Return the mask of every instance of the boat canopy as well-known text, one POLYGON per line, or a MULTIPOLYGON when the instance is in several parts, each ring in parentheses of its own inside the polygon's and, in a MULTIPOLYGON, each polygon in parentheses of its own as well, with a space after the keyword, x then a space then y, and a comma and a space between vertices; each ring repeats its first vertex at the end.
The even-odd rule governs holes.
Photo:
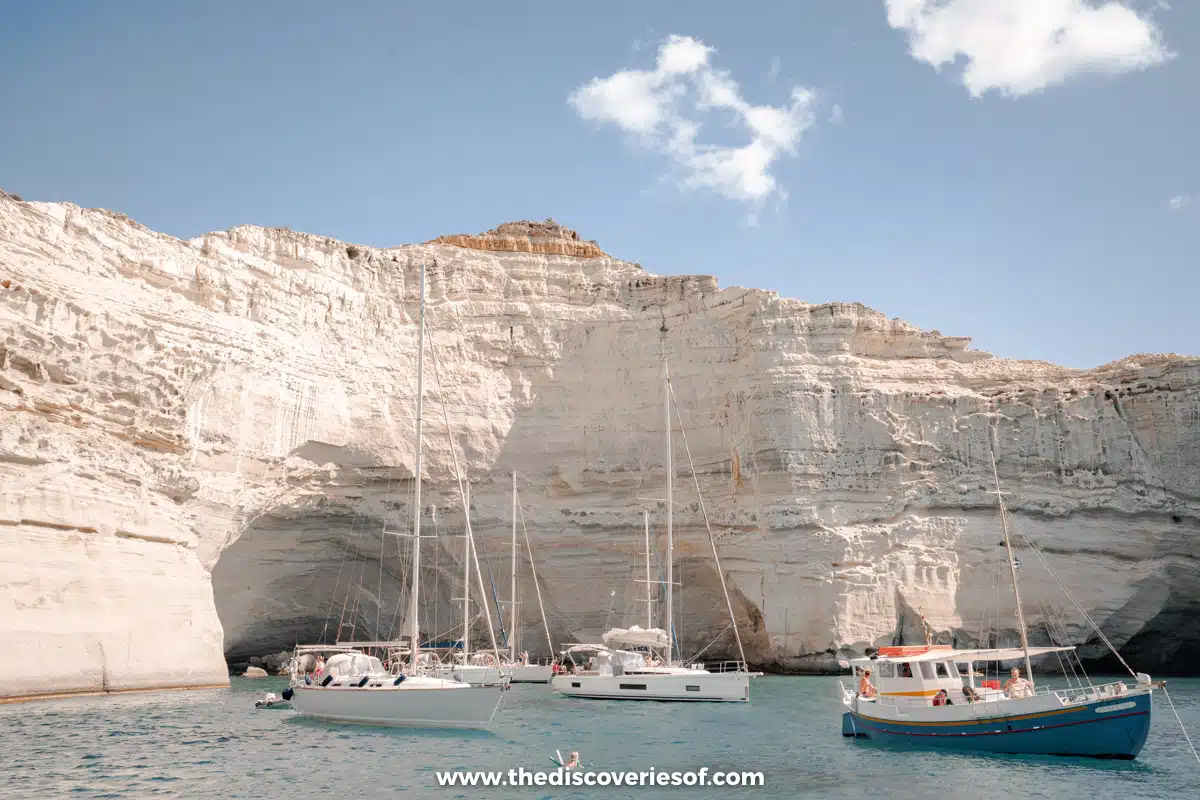
POLYGON ((374 674, 380 674, 386 672, 378 658, 358 653, 342 653, 330 657, 325 665, 325 674, 341 677, 374 674))
MULTIPOLYGON (((1003 661, 1023 659, 1026 652, 1021 648, 1002 648, 957 650, 946 647, 922 649, 924 652, 886 654, 882 652, 875 657, 863 657, 852 659, 848 662, 855 666, 867 666, 882 662, 908 662, 941 661, 968 662, 1003 661)), ((1059 652, 1074 651, 1073 645, 1065 647, 1030 647, 1027 652, 1030 657, 1059 652)))
POLYGON ((647 666, 642 653, 616 650, 604 650, 596 653, 595 658, 595 663, 597 667, 605 665, 620 666, 624 669, 637 669, 647 666))
POLYGON ((668 646, 668 638, 665 631, 657 628, 645 629, 635 625, 628 629, 614 628, 603 634, 602 638, 605 644, 610 647, 628 646, 641 647, 664 648, 668 646))

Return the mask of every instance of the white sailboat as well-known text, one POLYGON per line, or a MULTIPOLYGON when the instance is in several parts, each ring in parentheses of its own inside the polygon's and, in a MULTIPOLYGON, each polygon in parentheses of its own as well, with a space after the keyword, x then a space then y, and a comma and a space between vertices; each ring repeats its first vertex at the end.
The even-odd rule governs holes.
MULTIPOLYGON (((518 593, 518 581, 519 551, 517 530, 519 510, 519 503, 515 470, 512 474, 512 517, 510 611, 509 658, 506 667, 512 683, 549 683, 552 676, 552 668, 550 664, 531 663, 528 654, 520 649, 520 619, 518 593)), ((529 557, 531 570, 549 653, 553 653, 553 647, 544 610, 530 543, 526 532, 525 541, 529 557)))
POLYGON ((666 531, 665 630, 654 627, 652 584, 650 577, 648 517, 644 516, 646 544, 647 627, 613 628, 602 636, 603 644, 582 644, 569 647, 563 654, 568 671, 551 679, 554 690, 563 695, 581 698, 673 701, 749 702, 749 679, 760 674, 748 672, 731 604, 711 532, 710 542, 742 660, 708 668, 702 663, 684 663, 675 658, 673 619, 674 554, 673 527, 673 490, 674 468, 671 416, 672 395, 670 373, 664 356, 663 367, 665 431, 666 503, 666 531), (581 668, 578 663, 581 658, 587 661, 581 668))
MULTIPOLYGON (((472 653, 470 635, 473 619, 471 614, 470 597, 471 562, 474 556, 472 536, 464 534, 465 540, 464 565, 462 650, 454 656, 453 663, 449 666, 448 673, 452 679, 475 686, 495 685, 501 683, 507 676, 507 672, 501 669, 500 661, 495 652, 484 651, 476 653, 472 653)), ((466 497, 465 504, 469 526, 470 502, 469 483, 466 488, 466 497)), ((485 616, 487 611, 485 598, 485 616)), ((487 597, 481 593, 481 597, 487 597)))
MULTIPOLYGON (((455 679, 477 685, 496 682, 506 678, 512 683, 548 683, 551 678, 552 665, 531 663, 527 654, 520 650, 520 629, 519 602, 517 598, 519 553, 517 527, 519 510, 515 470, 512 474, 512 528, 511 549, 510 624, 508 653, 499 658, 492 652, 470 653, 466 638, 467 622, 464 623, 464 647, 457 664, 450 668, 450 673, 455 679)), ((549 634, 536 573, 533 563, 531 546, 526 532, 525 539, 548 645, 552 653, 553 646, 549 634)), ((471 619, 464 603, 464 621, 471 619)))
MULTIPOLYGON (((412 531, 413 542, 407 642, 372 642, 297 646, 291 664, 291 684, 284 695, 301 715, 329 721, 408 727, 460 728, 487 728, 502 702, 504 686, 473 687, 464 682, 429 673, 421 657, 418 616, 420 565, 420 546, 425 315, 425 265, 421 269, 416 416, 416 444, 412 531), (409 656, 406 668, 399 662, 396 675, 386 669, 378 658, 362 651, 370 648, 404 652, 409 656), (331 653, 319 676, 303 674, 312 655, 331 653)), ((466 535, 468 555, 471 551, 471 532, 461 477, 458 483, 467 513, 466 535)))

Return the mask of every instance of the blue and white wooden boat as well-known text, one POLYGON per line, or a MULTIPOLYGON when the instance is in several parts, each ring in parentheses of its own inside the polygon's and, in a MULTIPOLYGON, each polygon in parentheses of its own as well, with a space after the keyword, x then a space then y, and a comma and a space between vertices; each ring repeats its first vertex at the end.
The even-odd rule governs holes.
MULTIPOLYGON (((878 691, 875 698, 860 697, 857 692, 843 689, 842 735, 899 746, 1011 754, 1032 754, 1134 759, 1145 744, 1151 720, 1153 682, 1140 672, 1134 685, 1117 682, 1071 689, 1038 689, 1024 697, 1008 697, 1003 690, 975 685, 975 663, 1024 659, 1025 651, 1019 648, 995 650, 955 650, 947 646, 933 646, 881 648, 873 657, 853 659, 851 665, 871 670, 878 691)), ((1074 648, 1028 648, 1030 657, 1074 648)))
MULTIPOLYGON (((1131 671, 1133 686, 1121 681, 1096 686, 1085 674, 1072 689, 1037 688, 1032 682, 1031 658, 1055 652, 1070 660, 1074 647, 1030 647, 1007 518, 993 454, 992 467, 1021 643, 1021 648, 957 650, 948 645, 886 646, 867 657, 852 659, 847 665, 872 672, 874 690, 862 695, 860 682, 851 691, 843 687, 842 735, 898 745, 993 753, 1075 756, 1122 759, 1135 759, 1146 742, 1151 723, 1153 689, 1159 686, 1147 675, 1131 671), (1003 691, 995 680, 976 686, 974 665, 1023 660, 1025 677, 1003 691)), ((1112 648, 1104 634, 1096 629, 1101 639, 1112 648)))

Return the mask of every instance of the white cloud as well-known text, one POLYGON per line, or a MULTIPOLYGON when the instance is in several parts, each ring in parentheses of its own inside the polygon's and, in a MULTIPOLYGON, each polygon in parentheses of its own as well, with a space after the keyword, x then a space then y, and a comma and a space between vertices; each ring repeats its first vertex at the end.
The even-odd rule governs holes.
POLYGON ((843 111, 841 106, 837 104, 832 106, 830 113, 829 121, 835 123, 841 121, 843 117, 843 111))
POLYGON ((792 88, 788 102, 781 106, 753 105, 742 97, 740 87, 727 72, 713 68, 709 61, 716 50, 691 37, 671 35, 660 45, 654 70, 623 69, 607 77, 595 78, 575 90, 567 99, 583 119, 614 124, 646 146, 670 157, 680 171, 679 185, 691 189, 705 188, 725 197, 758 205, 781 191, 770 169, 781 156, 793 154, 802 135, 813 123, 814 94, 800 87, 792 88), (704 115, 722 115, 749 136, 749 142, 738 147, 699 142, 704 115))
POLYGON ((889 26, 907 32, 911 57, 939 68, 962 57, 966 61, 961 81, 976 98, 991 90, 1015 97, 1042 90, 1083 72, 1123 73, 1160 64, 1174 56, 1162 42, 1161 33, 1151 17, 1131 9, 1125 0, 885 0, 889 26))
POLYGON ((1168 202, 1168 206, 1171 211, 1179 211, 1189 206, 1192 202, 1193 198, 1189 195, 1181 194, 1172 197, 1168 202))
POLYGON ((779 76, 781 72, 781 57, 775 56, 772 60, 767 76, 767 82, 774 82, 779 76))

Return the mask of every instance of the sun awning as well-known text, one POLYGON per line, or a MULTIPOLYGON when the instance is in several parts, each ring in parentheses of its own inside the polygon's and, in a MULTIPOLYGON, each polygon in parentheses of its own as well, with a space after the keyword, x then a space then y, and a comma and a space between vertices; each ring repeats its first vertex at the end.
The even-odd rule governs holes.
MULTIPOLYGON (((1000 648, 998 649, 987 649, 952 651, 952 659, 956 661, 1002 661, 1024 659, 1025 651, 1020 648, 1000 648)), ((1051 653, 1073 651, 1075 646, 1057 647, 1042 646, 1044 647, 1029 647, 1028 656, 1033 657, 1051 653)), ((909 660, 938 660, 936 653, 930 653, 917 659, 909 660)), ((946 658, 943 654, 942 661, 946 658)))
POLYGON ((668 647, 668 639, 665 631, 657 628, 643 629, 635 625, 628 629, 614 628, 603 634, 602 639, 608 647, 625 646, 663 648, 668 647))
MULTIPOLYGON (((1024 651, 1020 648, 995 648, 991 649, 966 649, 962 650, 942 649, 931 650, 927 652, 913 655, 880 656, 876 658, 864 657, 849 659, 847 663, 857 666, 869 666, 875 663, 925 662, 938 661, 975 662, 1020 660, 1024 658, 1024 651)), ((1075 646, 1057 647, 1029 647, 1029 654, 1031 658, 1051 653, 1073 651, 1075 646)))

